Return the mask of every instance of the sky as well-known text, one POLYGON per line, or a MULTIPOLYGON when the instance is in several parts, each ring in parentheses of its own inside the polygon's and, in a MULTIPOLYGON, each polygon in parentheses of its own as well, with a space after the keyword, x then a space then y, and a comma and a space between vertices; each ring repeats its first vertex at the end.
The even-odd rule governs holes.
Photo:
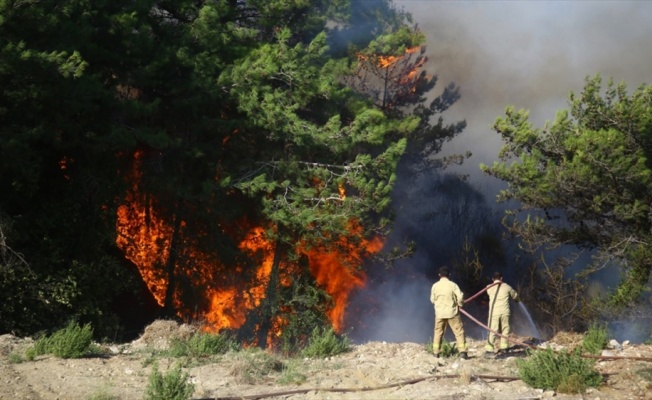
MULTIPOLYGON (((478 165, 496 162, 502 142, 491 126, 496 118, 503 115, 507 105, 529 110, 531 121, 537 128, 554 119, 556 111, 568 108, 567 98, 570 92, 581 92, 586 78, 600 73, 605 83, 608 79, 626 83, 630 93, 642 84, 652 84, 652 1, 493 1, 395 0, 395 4, 412 14, 427 39, 428 73, 439 76, 435 94, 451 82, 460 87, 461 99, 443 114, 444 121, 450 123, 466 120, 467 126, 464 132, 443 147, 443 155, 470 152, 474 155, 452 171, 469 175, 469 183, 482 193, 491 207, 495 206, 494 198, 504 183, 482 174, 478 165)), ((444 261, 440 251, 433 247, 418 250, 399 273, 415 277, 411 279, 390 279, 377 285, 366 285, 367 297, 374 300, 373 307, 351 317, 365 322, 350 334, 353 339, 426 342, 432 336, 433 308, 428 299, 432 274, 425 273, 444 261)), ((399 235, 434 238, 432 244, 441 246, 450 235, 443 223, 428 224, 415 216, 421 206, 409 203, 397 216, 397 228, 399 235)), ((529 323, 515 323, 515 333, 526 336, 536 336, 529 323)), ((515 317, 529 317, 517 309, 515 317)), ((434 186, 429 180, 424 186, 434 186)))
POLYGON ((396 0, 395 4, 412 14, 427 39, 428 71, 439 78, 437 90, 452 82, 461 88, 461 99, 442 115, 447 123, 465 119, 468 125, 464 132, 444 148, 444 153, 462 153, 469 149, 473 155, 460 170, 471 175, 471 182, 490 192, 495 185, 479 172, 479 163, 491 164, 497 157, 501 144, 499 135, 489 127, 508 105, 529 110, 531 121, 538 127, 554 119, 557 110, 566 108, 569 91, 580 92, 586 77, 600 74, 603 78, 626 83, 630 92, 640 85, 652 83, 652 1, 490 1, 396 0))

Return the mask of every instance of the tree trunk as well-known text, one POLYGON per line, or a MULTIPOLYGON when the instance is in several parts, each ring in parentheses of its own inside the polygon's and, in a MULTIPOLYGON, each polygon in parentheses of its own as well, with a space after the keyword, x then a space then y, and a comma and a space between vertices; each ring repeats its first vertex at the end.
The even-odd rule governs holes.
POLYGON ((258 338, 257 342, 259 347, 265 347, 267 343, 267 338, 272 328, 273 319, 280 307, 279 302, 280 266, 285 246, 277 239, 275 246, 274 257, 269 277, 269 281, 266 290, 266 296, 262 304, 260 324, 258 332, 258 338))
POLYGON ((177 290, 176 265, 179 258, 179 254, 182 241, 180 237, 181 224, 183 219, 182 214, 183 207, 181 199, 178 199, 173 216, 173 234, 171 239, 169 255, 165 268, 165 272, 167 276, 168 286, 167 284, 164 306, 164 313, 169 317, 174 317, 176 313, 174 302, 174 297, 177 290))

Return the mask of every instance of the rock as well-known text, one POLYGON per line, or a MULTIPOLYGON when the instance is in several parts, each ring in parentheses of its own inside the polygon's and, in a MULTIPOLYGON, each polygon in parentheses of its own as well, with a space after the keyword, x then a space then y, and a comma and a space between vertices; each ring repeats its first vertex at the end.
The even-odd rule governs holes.
POLYGON ((622 347, 620 343, 614 339, 611 339, 608 344, 608 348, 610 349, 614 349, 618 351, 622 351, 622 347))

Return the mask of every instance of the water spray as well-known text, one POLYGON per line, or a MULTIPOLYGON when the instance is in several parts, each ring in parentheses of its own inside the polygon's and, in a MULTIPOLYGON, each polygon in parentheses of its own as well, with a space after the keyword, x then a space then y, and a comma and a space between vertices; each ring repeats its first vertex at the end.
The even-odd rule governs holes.
POLYGON ((532 317, 524 303, 525 302, 519 301, 518 304, 522 313, 525 314, 529 324, 530 324, 530 328, 537 339, 541 339, 541 333, 535 323, 532 317))

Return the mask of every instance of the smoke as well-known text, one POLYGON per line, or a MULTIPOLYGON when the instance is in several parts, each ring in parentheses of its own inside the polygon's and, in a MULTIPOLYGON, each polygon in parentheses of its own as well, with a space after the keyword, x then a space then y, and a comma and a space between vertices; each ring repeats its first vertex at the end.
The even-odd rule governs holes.
MULTIPOLYGON (((437 274, 439 267, 446 265, 453 267, 463 254, 462 245, 467 237, 495 236, 499 218, 487 206, 484 196, 465 182, 450 174, 438 174, 399 179, 395 187, 392 200, 396 211, 392 234, 387 238, 385 249, 401 246, 406 238, 415 242, 416 250, 410 258, 397 260, 390 269, 381 264, 367 265, 368 278, 365 288, 352 296, 347 315, 346 326, 350 328, 347 333, 352 340, 361 342, 371 340, 426 342, 433 337, 434 310, 429 300, 431 286, 438 279, 437 274)), ((472 290, 479 290, 485 283, 472 282, 464 273, 453 268, 452 279, 460 285, 469 297, 472 290)), ((502 253, 493 254, 490 249, 485 260, 492 270, 499 265, 505 265, 502 253)), ((479 336, 482 332, 476 327, 468 327, 467 333, 479 336)), ((479 301, 471 305, 471 310, 481 313, 479 301)), ((495 250, 493 244, 488 245, 495 250)))
MULTIPOLYGON (((443 155, 472 152, 473 156, 462 165, 447 171, 469 175, 468 182, 442 195, 441 189, 453 184, 442 177, 429 177, 397 185, 394 201, 396 212, 395 230, 386 247, 391 247, 397 238, 406 237, 417 242, 417 253, 410 260, 399 262, 390 270, 374 265, 367 287, 353 298, 347 317, 353 340, 375 340, 424 342, 431 338, 434 316, 429 294, 438 267, 452 262, 461 247, 466 224, 491 233, 500 210, 493 200, 503 183, 482 174, 478 165, 494 163, 502 144, 498 134, 490 129, 495 118, 502 116, 507 105, 530 110, 531 121, 538 127, 554 119, 556 111, 567 108, 568 93, 582 90, 586 77, 600 74, 603 78, 626 83, 630 91, 642 84, 650 83, 652 20, 652 2, 630 1, 611 2, 607 1, 442 1, 396 0, 394 4, 412 14, 427 39, 428 72, 439 77, 439 90, 452 82, 461 88, 461 99, 442 116, 446 123, 467 120, 467 127, 463 133, 444 146, 443 155), (467 209, 455 214, 455 207, 465 204, 467 209), (456 219, 455 215, 466 216, 467 221, 456 219)), ((482 338, 485 332, 466 322, 467 335, 482 338)), ((533 336, 531 332, 519 332, 520 327, 531 327, 526 322, 513 325, 516 334, 533 336)), ((499 256, 493 264, 484 266, 493 271, 505 266, 499 256)), ((516 308, 515 319, 527 317, 516 308)), ((468 297, 473 288, 463 287, 468 297)), ((627 329, 620 326, 619 333, 627 329)))
POLYGON ((568 92, 581 90, 585 78, 600 73, 604 79, 612 78, 616 82, 624 81, 630 89, 651 81, 652 49, 648 42, 652 34, 652 3, 637 1, 540 1, 435 1, 399 0, 394 3, 411 13, 426 37, 430 72, 438 76, 441 87, 452 81, 460 86, 462 98, 444 115, 445 121, 467 120, 467 129, 443 149, 445 153, 462 153, 469 150, 474 154, 460 170, 471 176, 472 182, 484 186, 490 192, 495 192, 498 185, 482 176, 478 167, 479 163, 491 164, 496 158, 501 145, 499 136, 489 128, 497 116, 502 116, 507 105, 530 110, 531 121, 541 127, 546 120, 553 120, 557 110, 566 108, 568 92))
POLYGON ((346 333, 354 342, 377 341, 425 343, 433 334, 433 309, 428 299, 432 282, 427 276, 416 273, 406 280, 391 279, 380 284, 371 284, 368 290, 365 290, 362 297, 357 297, 354 304, 362 310, 360 313, 348 313, 347 317, 351 320, 347 325, 354 328, 346 333))

